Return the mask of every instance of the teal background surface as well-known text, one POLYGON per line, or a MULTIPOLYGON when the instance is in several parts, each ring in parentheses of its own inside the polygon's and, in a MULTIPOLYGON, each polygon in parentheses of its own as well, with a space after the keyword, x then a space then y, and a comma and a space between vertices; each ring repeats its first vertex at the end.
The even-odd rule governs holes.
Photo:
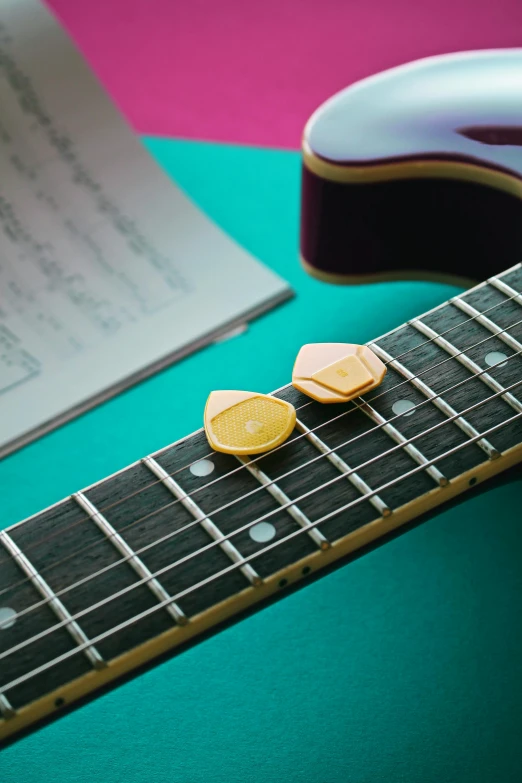
MULTIPOLYGON (((519 782, 522 778, 520 735, 522 711, 522 536, 519 482, 469 500, 328 576, 10 746, 0 753, 1 783, 75 782, 132 783, 298 783, 519 782)), ((203 350, 25 448, 0 464, 2 523, 4 527, 200 427, 205 399, 212 388, 243 388, 267 392, 288 382, 296 352, 304 342, 333 341, 365 342, 439 303, 459 290, 438 284, 400 283, 344 288, 322 284, 307 277, 297 263, 297 245, 300 159, 298 153, 147 138, 148 149, 184 189, 225 230, 290 282, 298 295, 292 301, 254 322, 245 334, 203 350)))

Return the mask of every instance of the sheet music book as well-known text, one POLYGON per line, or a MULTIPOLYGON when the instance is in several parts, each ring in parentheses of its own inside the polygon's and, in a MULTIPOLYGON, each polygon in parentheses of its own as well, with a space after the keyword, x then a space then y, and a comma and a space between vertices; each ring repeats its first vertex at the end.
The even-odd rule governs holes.
POLYGON ((154 161, 124 121, 60 25, 39 0, 0 0, 0 457, 85 410, 292 296, 288 284, 242 249, 188 199, 154 161))

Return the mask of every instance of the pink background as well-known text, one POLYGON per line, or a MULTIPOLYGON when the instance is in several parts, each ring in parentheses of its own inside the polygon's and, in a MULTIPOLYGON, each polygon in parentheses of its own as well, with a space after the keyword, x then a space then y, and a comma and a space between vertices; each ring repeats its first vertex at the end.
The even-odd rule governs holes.
POLYGON ((298 149, 303 126, 314 109, 334 92, 371 73, 423 56, 466 49, 522 46, 522 0, 261 0, 48 0, 132 125, 141 133, 184 138, 298 149))

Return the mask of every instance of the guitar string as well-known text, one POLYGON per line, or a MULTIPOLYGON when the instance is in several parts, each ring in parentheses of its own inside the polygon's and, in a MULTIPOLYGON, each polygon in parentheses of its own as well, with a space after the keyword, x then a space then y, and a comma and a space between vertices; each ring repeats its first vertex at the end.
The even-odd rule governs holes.
MULTIPOLYGON (((522 319, 504 328, 482 340, 469 346, 453 355, 423 370, 412 379, 406 379, 385 391, 368 398, 366 402, 372 402, 402 386, 411 383, 411 380, 415 379, 447 362, 487 341, 492 339, 514 327, 522 323, 522 319)), ((395 357, 390 361, 384 363, 386 366, 408 354, 432 342, 450 332, 465 325, 465 324, 478 318, 491 310, 519 297, 521 295, 517 293, 511 297, 506 297, 502 302, 498 303, 478 314, 463 321, 447 330, 443 331, 435 337, 425 341, 411 348, 395 357)), ((111 503, 101 507, 98 511, 102 513, 120 504, 125 501, 142 493, 154 486, 163 482, 162 478, 148 483, 143 487, 111 503)), ((28 545, 26 552, 75 527, 85 523, 86 521, 85 517, 80 517, 74 522, 69 523, 65 529, 52 533, 37 540, 28 545)), ((245 465, 239 465, 228 473, 205 484, 193 490, 187 497, 191 497, 194 494, 210 486, 218 481, 245 469, 245 465)), ((210 452, 205 455, 177 469, 168 475, 171 477, 175 476, 178 473, 190 468, 194 464, 214 455, 214 452, 210 452)), ((306 436, 306 433, 295 437, 292 441, 288 441, 273 449, 270 453, 275 453, 289 444, 306 436)), ((29 579, 26 577, 11 585, 0 592, 0 597, 6 589, 11 589, 19 584, 25 583, 29 579)), ((310 401, 296 408, 296 411, 300 411, 314 403, 310 401)), ((267 455, 262 454, 252 459, 251 462, 255 463, 267 455)), ((174 500, 164 506, 165 509, 168 506, 178 504, 180 500, 174 500)), ((412 321, 409 321, 391 332, 398 331, 405 326, 410 325, 412 321)), ((454 297, 443 305, 449 304, 461 298, 462 297, 454 297)), ((50 565, 45 569, 53 567, 63 562, 63 559, 50 565)), ((0 558, 0 565, 4 562, 8 562, 8 558, 0 558)), ((354 411, 351 409, 340 415, 346 415, 354 411)), ((133 467, 133 465, 129 465, 124 471, 133 467)), ((316 427, 310 431, 313 432, 320 427, 316 427)), ((326 422, 320 426, 324 426, 331 422, 326 422)), ((288 384, 284 389, 288 388, 292 384, 288 384)), ((410 409, 407 413, 411 413, 414 409, 410 409)), ((168 446, 160 452, 168 450, 168 446)), ((426 317, 427 313, 418 318, 426 317)), ((136 520, 135 524, 143 519, 136 520)), ((66 558, 73 557, 75 553, 66 558)), ((375 342, 383 338, 377 338, 375 342)), ((103 480, 95 485, 103 483, 103 480)), ((335 417, 332 421, 340 417, 335 417)), ((90 546, 96 546, 96 543, 90 546)))
MULTIPOLYGON (((42 632, 36 638, 40 638, 47 635, 62 626, 119 597, 171 569, 177 565, 198 556, 202 552, 219 544, 221 542, 212 542, 212 543, 186 556, 180 560, 172 563, 138 582, 123 589, 117 593, 107 597, 98 603, 83 610, 73 617, 42 632)), ((339 476, 335 478, 287 503, 283 508, 294 503, 323 489, 327 486, 338 481, 343 476, 339 476)), ((271 516, 279 511, 279 509, 275 509, 265 514, 261 517, 248 523, 241 528, 235 530, 223 538, 224 540, 246 529, 262 520, 271 516)), ((437 461, 444 458, 454 451, 476 441, 476 440, 482 436, 478 435, 471 439, 460 445, 455 449, 450 450, 437 457, 434 458, 428 463, 424 467, 437 461)), ((488 401, 488 400, 503 394, 505 391, 500 391, 466 409, 459 414, 455 414, 452 419, 479 407, 488 401)), ((377 461, 381 458, 401 448, 401 443, 382 454, 378 455, 359 466, 360 468, 377 461)), ((32 638, 1 654, 0 659, 6 656, 16 650, 20 649, 36 639, 32 638)), ((368 496, 361 496, 347 505, 355 505, 367 498, 379 492, 383 487, 379 487, 371 492, 368 496)), ((395 483, 422 469, 423 465, 416 469, 400 476, 391 483, 395 483)), ((430 427, 430 431, 438 429, 446 424, 450 419, 430 427)), ((492 429, 497 429, 517 418, 517 415, 501 423, 492 429)), ((507 387, 506 391, 522 384, 522 380, 507 387)), ((342 511, 344 507, 340 507, 328 516, 333 516, 342 511)), ((260 550, 259 552, 253 553, 252 558, 262 554, 264 550, 260 550)), ((411 438, 408 443, 422 436, 422 433, 411 438)), ((320 522, 317 521, 310 526, 314 526, 320 522)), ((283 539, 275 543, 280 543, 285 540, 283 539)), ((200 585, 197 585, 193 587, 195 589, 200 585)), ((172 596, 171 601, 176 600, 172 596)), ((487 432, 481 434, 484 436, 487 432)))
MULTIPOLYGON (((307 528, 298 528, 283 538, 244 558, 232 564, 207 578, 148 609, 143 611, 112 628, 102 633, 45 663, 27 673, 16 678, 0 688, 0 694, 4 694, 9 690, 25 682, 33 677, 78 654, 88 647, 93 646, 135 623, 149 616, 179 599, 239 568, 256 558, 319 525, 365 500, 369 496, 363 496, 347 503, 332 512, 322 516, 307 528)), ((516 414, 505 421, 491 427, 474 437, 468 442, 462 443, 422 465, 417 466, 401 476, 383 484, 371 492, 372 496, 399 483, 409 477, 425 469, 436 462, 457 452, 480 439, 485 437, 510 424, 522 417, 522 412, 516 414)), ((69 619, 62 622, 60 626, 68 624, 107 602, 105 600, 74 615, 69 619)), ((154 578, 169 569, 166 567, 147 579, 154 578)), ((119 596, 136 586, 131 586, 120 591, 119 596)), ((520 382, 511 386, 518 386, 520 382)))
MULTIPOLYGON (((475 316, 470 317, 437 335, 436 337, 426 340, 402 353, 395 357, 392 361, 397 361, 409 353, 421 348, 426 345, 433 342, 439 337, 441 337, 450 332, 465 325, 467 323, 475 320, 484 315, 492 310, 518 298, 521 294, 517 293, 512 296, 506 298, 501 302, 495 304, 475 316)), ((135 496, 158 484, 162 483, 162 479, 158 479, 150 482, 142 488, 131 493, 111 503, 99 508, 100 514, 118 505, 126 500, 135 496)), ((199 458, 177 469, 168 475, 171 477, 175 476, 178 473, 190 468, 193 465, 214 455, 212 451, 199 458)), ((370 402, 392 391, 397 388, 410 382, 408 378, 388 390, 370 398, 366 401, 370 402)), ((29 545, 28 549, 31 549, 43 543, 62 533, 57 532, 44 537, 29 545)), ((462 298, 462 296, 456 296, 448 300, 442 305, 418 317, 424 318, 432 312, 456 301, 462 298)), ((67 530, 85 522, 84 517, 79 517, 76 521, 69 524, 66 529, 67 530)), ((425 369, 423 373, 433 369, 455 357, 448 357, 448 358, 425 369)), ((486 286, 491 280, 497 278, 490 278, 482 284, 464 294, 465 295, 473 291, 486 286)), ((491 334, 487 339, 468 347, 464 350, 470 350, 483 342, 496 336, 491 334)), ((295 409, 300 411, 314 403, 311 400, 295 409)), ((407 326, 411 325, 411 320, 393 330, 389 335, 407 326)), ((499 331, 500 334, 519 324, 519 321, 499 331)), ((273 453, 284 447, 287 443, 284 443, 270 451, 273 453)), ((231 474, 244 469, 242 464, 229 473, 231 474)), ((206 485, 197 488, 194 492, 201 490, 213 483, 215 479, 206 485)), ((370 342, 376 342, 388 335, 384 335, 370 342)), ((262 455, 251 461, 256 461, 264 456, 262 455)), ((505 270, 504 276, 511 270, 505 270)), ((391 362, 384 362, 386 367, 391 362)), ((456 355, 463 353, 465 351, 459 351, 456 355)), ((286 385, 283 389, 288 388, 291 384, 286 385)), ((133 467, 130 464, 127 469, 133 467)), ((22 521, 22 524, 30 518, 22 521)), ((3 560, 0 557, 0 565, 3 560)), ((162 452, 167 449, 161 449, 162 452)), ((102 483, 103 481, 97 483, 102 483)))
MULTIPOLYGON (((208 518, 243 500, 277 482, 307 467, 311 464, 348 445, 364 437, 370 433, 385 426, 388 423, 405 414, 398 414, 385 422, 374 427, 340 444, 336 447, 320 453, 304 463, 271 480, 266 484, 258 486, 253 490, 240 496, 236 499, 224 504, 213 510, 208 512, 203 518, 193 520, 186 525, 162 537, 153 541, 130 554, 108 565, 103 568, 55 593, 54 596, 58 597, 93 579, 102 574, 121 564, 129 561, 133 556, 138 555, 200 524, 203 520, 208 518)), ((466 378, 448 389, 423 401, 415 406, 415 409, 422 406, 441 396, 447 392, 465 384, 472 378, 466 378)), ((17 614, 13 616, 13 620, 18 618, 41 606, 50 602, 51 598, 46 598, 22 610, 17 614)), ((122 528, 118 531, 120 533, 137 524, 147 518, 150 518, 166 508, 165 505, 136 520, 129 525, 122 528)), ((70 555, 54 564, 53 565, 61 564, 79 553, 77 550, 76 554, 70 555)), ((506 362, 520 355, 522 352, 518 352, 507 358, 506 362)), ((476 378, 488 371, 483 370, 473 378, 476 378)), ((362 466, 358 466, 349 472, 351 473, 357 471, 362 466)), ((5 588, 2 592, 4 593, 13 588, 12 584, 9 588, 5 588)), ((82 554, 92 547, 88 547, 80 551, 82 554)), ((281 505, 274 513, 286 507, 281 505)), ((481 404, 485 403, 491 398, 485 398, 481 404)), ((342 415, 326 423, 330 423, 342 415)), ((322 487, 317 487, 318 492, 322 487)), ((457 415, 463 415, 462 411, 457 415)), ((233 531, 230 535, 235 535, 233 531)), ((419 433, 420 436, 425 433, 419 433)), ((414 409, 410 409, 409 413, 414 409)))
MULTIPOLYGON (((361 434, 354 439, 355 440, 370 434, 374 431, 383 427, 387 424, 402 416, 410 414, 418 408, 434 399, 439 397, 454 389, 470 380, 490 371, 493 368, 487 368, 475 375, 471 376, 456 384, 443 390, 438 394, 419 403, 409 410, 387 419, 384 423, 380 424, 361 434)), ((133 522, 121 528, 117 533, 122 533, 138 524, 168 508, 182 501, 176 499, 139 518, 133 522)), ((260 485, 250 492, 238 497, 237 499, 206 514, 203 519, 207 519, 209 517, 257 492, 261 492, 277 480, 272 480, 266 485, 260 485)), ((84 549, 71 553, 65 557, 58 560, 41 569, 40 573, 43 573, 73 558, 78 555, 80 551, 83 553, 105 542, 105 538, 92 544, 84 549)), ((238 467, 222 475, 202 486, 197 488, 191 493, 185 493, 188 499, 198 492, 213 484, 223 480, 240 470, 244 469, 245 465, 239 465, 238 467)), ((347 415, 361 408, 358 404, 353 401, 356 407, 350 409, 310 429, 310 433, 324 427, 347 415)), ((305 467, 311 463, 323 457, 326 457, 335 450, 330 449, 325 453, 321 453, 314 458, 278 477, 278 481, 290 474, 305 467)), ((495 337, 522 322, 522 320, 492 335, 465 349, 467 351, 495 337)), ((0 596, 22 584, 30 580, 28 576, 7 586, 0 591, 0 596)), ((449 357, 441 362, 422 371, 415 378, 454 358, 465 351, 459 351, 454 355, 449 357)), ((69 530, 80 523, 77 522, 67 526, 64 530, 39 540, 38 544, 49 540, 55 536, 69 530)), ((404 383, 409 383, 412 381, 407 379, 405 381, 374 397, 368 401, 372 401, 392 391, 404 383)), ((271 454, 290 443, 294 443, 302 438, 306 436, 306 433, 295 437, 293 440, 283 444, 270 452, 271 454)), ((180 534, 184 530, 195 525, 203 520, 195 520, 186 526, 175 532, 180 534)), ((148 485, 137 492, 123 498, 119 502, 145 491, 151 485, 148 485)), ((115 562, 112 566, 118 565, 131 559, 131 556, 127 556, 115 562)), ((267 455, 260 455, 255 459, 250 460, 251 464, 267 455)), ((0 563, 10 562, 13 558, 4 558, 0 563)), ((81 518, 81 523, 87 522, 91 517, 81 518)), ((33 544, 25 548, 25 552, 37 545, 33 544)), ((518 352, 507 358, 507 360, 511 359, 518 355, 518 352)), ((111 538, 116 534, 107 535, 107 539, 111 538)), ((338 448, 342 447, 347 444, 341 444, 338 448)), ((104 509, 97 510, 101 513, 104 509)), ((97 575, 93 573, 92 578, 97 575)), ((140 550, 134 554, 139 554, 140 550)))
MULTIPOLYGON (((59 597, 64 594, 101 575, 123 563, 127 562, 135 556, 140 554, 200 524, 203 520, 208 518, 243 500, 277 482, 307 467, 311 464, 327 456, 331 453, 335 453, 336 449, 340 449, 364 437, 370 433, 385 426, 388 423, 405 414, 398 414, 385 422, 374 427, 340 444, 336 447, 320 453, 304 463, 282 474, 275 479, 270 480, 267 484, 261 485, 237 498, 209 512, 202 518, 193 520, 186 525, 162 537, 153 541, 130 554, 106 566, 59 591, 54 593, 54 597, 59 597)), ((50 602, 53 598, 45 598, 31 605, 13 616, 12 619, 15 620, 24 615, 50 602)), ((466 378, 448 389, 423 401, 413 407, 416 409, 424 405, 441 396, 447 392, 467 383, 472 378, 466 378)), ((148 518, 154 516, 167 506, 163 506, 136 520, 127 526, 125 526, 118 531, 120 533, 148 518)), ((62 564, 78 554, 78 551, 52 565, 62 564)), ((13 589, 13 584, 1 591, 0 595, 13 589)), ((506 362, 520 355, 522 352, 518 352, 506 359, 506 362)), ((362 466, 358 466, 349 472, 351 473, 357 471, 362 466)), ((482 370, 475 378, 487 372, 487 370, 482 370)), ((286 507, 281 505, 274 513, 286 507)), ((81 550, 82 554, 93 546, 81 550)), ((481 404, 485 403, 491 398, 486 398, 481 404)), ((458 415, 463 415, 462 410, 458 415)), ((16 582, 14 587, 19 586, 16 582)), ((318 491, 323 487, 318 487, 318 491)), ((234 536, 234 531, 230 534, 234 536)), ((17 559, 14 555, 12 559, 17 559)), ((335 420, 334 418, 327 423, 335 420)), ((419 433, 420 436, 425 433, 419 433)), ((101 543, 105 543, 104 539, 101 543)), ((43 569, 39 572, 43 573, 43 569)), ((504 395, 504 392, 499 393, 504 395)), ((108 535, 107 539, 111 538, 108 535)), ((0 653, 0 660, 2 655, 0 653)), ((297 502, 296 500, 291 502, 297 502)))
MULTIPOLYGON (((384 396, 402 385, 409 383, 413 380, 443 364, 497 336, 522 323, 522 319, 499 331, 455 354, 448 357, 442 361, 423 370, 411 379, 407 379, 385 391, 368 399, 368 402, 372 402, 380 397, 384 396)), ((386 420, 386 422, 374 427, 357 437, 362 437, 370 434, 377 429, 384 427, 387 423, 391 423, 396 419, 413 413, 415 409, 423 405, 431 399, 437 398, 459 386, 465 381, 456 384, 443 390, 438 394, 421 402, 409 409, 386 420)), ((37 546, 49 541, 53 538, 64 533, 81 524, 85 524, 91 518, 88 515, 87 518, 83 517, 77 521, 68 525, 64 530, 61 530, 42 538, 26 547, 24 551, 26 553, 37 546)), ((128 525, 126 525, 116 532, 122 533, 140 523, 168 508, 176 505, 181 502, 180 498, 170 501, 159 508, 144 515, 128 525)), ((49 570, 77 556, 80 550, 83 553, 106 542, 104 538, 102 540, 94 542, 84 549, 74 551, 66 556, 45 566, 41 569, 40 573, 45 573, 49 570)), ((205 484, 195 489, 190 493, 185 493, 187 498, 192 498, 195 494, 212 485, 219 482, 244 469, 245 465, 241 464, 235 468, 205 484)), ((324 426, 326 426, 347 415, 354 412, 361 407, 353 401, 356 407, 351 408, 324 422, 309 429, 312 433, 324 426)), ((147 485, 141 489, 127 495, 115 503, 100 508, 98 511, 100 513, 126 500, 144 492, 152 486, 163 482, 159 481, 147 485)), ((205 518, 207 518, 212 514, 217 513, 235 502, 239 502, 245 498, 257 492, 261 492, 275 481, 270 481, 268 485, 261 485, 245 495, 238 497, 235 501, 208 513, 205 518)), ((0 590, 0 596, 21 585, 29 581, 29 577, 25 577, 15 582, 0 590)), ((285 447, 301 439, 306 437, 307 433, 303 433, 275 448, 269 453, 272 454, 285 447)), ((478 377, 494 368, 487 368, 479 373, 464 380, 472 380, 473 377, 478 377)), ((255 463, 267 455, 263 454, 251 459, 249 464, 255 463)), ((7 557, 0 560, 0 564, 10 562, 12 558, 7 557)), ((114 565, 127 561, 131 556, 115 562, 114 565)), ((181 468, 167 475, 172 476, 184 468, 181 468)), ((304 467, 315 460, 311 460, 298 467, 304 467)), ((321 454, 316 459, 322 456, 327 456, 333 450, 329 450, 326 454, 321 454)), ((107 536, 106 539, 111 539, 116 534, 114 533, 107 536)), ((278 478, 286 477, 288 473, 287 472, 278 478)), ((507 359, 512 358, 518 354, 516 353, 507 359)), ((367 402, 362 397, 360 398, 363 402, 367 402)))
MULTIPOLYGON (((12 647, 0 654, 0 660, 14 653, 66 625, 103 606, 172 569, 199 556, 204 552, 218 545, 292 505, 324 489, 345 478, 347 474, 341 474, 273 510, 262 515, 215 541, 158 570, 150 575, 84 609, 67 619, 12 647)), ((310 523, 306 528, 300 528, 298 532, 306 532, 327 519, 372 497, 383 489, 393 485, 443 459, 455 452, 472 444, 489 433, 508 424, 522 416, 522 412, 503 422, 432 459, 412 470, 338 508, 325 517, 310 523)), ((480 401, 447 419, 412 437, 403 444, 399 444, 359 465, 358 470, 378 461, 417 439, 446 425, 460 416, 480 407, 493 399, 522 384, 521 380, 480 401)), ((293 537, 293 532, 267 548, 258 551, 234 564, 240 567, 254 558, 293 537)), ((175 601, 179 594, 157 605, 161 607, 175 601)), ((231 569, 226 568, 214 575, 217 578, 231 569)), ((194 590, 201 586, 206 580, 193 586, 194 590)), ((70 588, 66 588, 55 596, 65 593, 70 588)), ((349 473, 355 472, 354 468, 349 473)))

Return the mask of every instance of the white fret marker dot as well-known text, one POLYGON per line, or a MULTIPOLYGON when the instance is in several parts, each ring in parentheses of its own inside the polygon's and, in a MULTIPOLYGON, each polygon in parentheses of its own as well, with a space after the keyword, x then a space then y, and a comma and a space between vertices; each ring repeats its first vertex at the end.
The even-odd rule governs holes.
POLYGON ((204 459, 197 462, 190 466, 190 472, 194 475, 198 477, 203 477, 208 475, 212 473, 215 468, 214 463, 210 460, 204 459))
POLYGON ((15 624, 16 620, 16 611, 9 607, 0 607, 0 630, 5 630, 11 627, 15 624))
POLYGON ((250 528, 249 532, 250 536, 255 542, 259 543, 263 543, 271 540, 275 536, 276 532, 275 527, 271 524, 267 522, 261 522, 250 528))
POLYGON ((395 402, 392 406, 392 412, 396 415, 404 414, 406 416, 412 415, 415 411, 414 412, 415 404, 410 400, 402 399, 395 402), (409 413, 406 412, 409 411, 409 413))
POLYGON ((498 351, 493 351, 485 355, 485 362, 490 366, 497 365, 501 367, 506 365, 507 363, 505 360, 508 358, 506 354, 498 351))

